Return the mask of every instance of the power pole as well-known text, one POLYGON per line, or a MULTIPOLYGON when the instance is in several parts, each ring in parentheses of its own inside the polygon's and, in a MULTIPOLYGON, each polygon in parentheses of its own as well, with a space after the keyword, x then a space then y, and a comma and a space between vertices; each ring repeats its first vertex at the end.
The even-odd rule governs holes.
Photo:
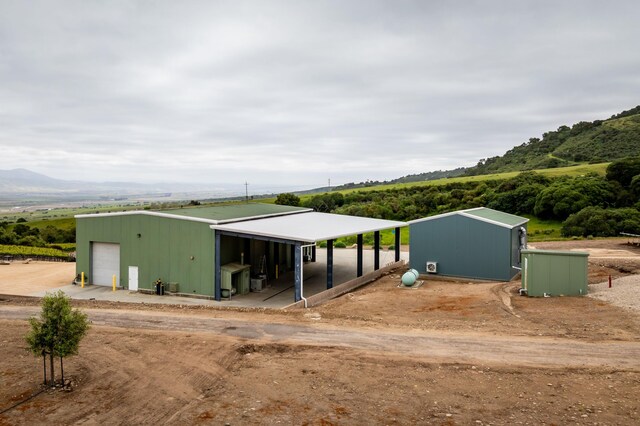
POLYGON ((329 177, 328 182, 328 192, 332 191, 331 190, 331 181, 329 177))
POLYGON ((245 181, 245 197, 247 204, 249 200, 248 193, 248 182, 245 181))

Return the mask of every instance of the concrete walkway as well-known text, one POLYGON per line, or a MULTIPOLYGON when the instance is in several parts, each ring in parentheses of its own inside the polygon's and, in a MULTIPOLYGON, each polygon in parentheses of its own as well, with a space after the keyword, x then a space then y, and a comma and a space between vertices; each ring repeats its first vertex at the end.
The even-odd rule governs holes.
MULTIPOLYGON (((41 297, 46 293, 61 290, 73 299, 116 301, 135 303, 150 303, 193 305, 206 305, 224 307, 234 307, 267 308, 280 309, 294 303, 294 275, 292 270, 281 275, 278 280, 270 280, 262 292, 251 292, 245 295, 234 295, 230 300, 224 299, 219 302, 212 300, 178 296, 166 294, 162 296, 132 292, 120 288, 114 292, 111 287, 107 286, 88 285, 83 288, 79 285, 68 285, 51 289, 37 291, 28 295, 41 297)), ((326 249, 317 248, 317 263, 306 262, 303 266, 303 296, 310 296, 326 290, 326 249)), ((334 249, 334 286, 356 278, 357 253, 355 249, 334 249)), ((374 254, 373 250, 364 250, 363 257, 363 274, 373 272, 374 254)), ((380 251, 380 267, 395 261, 395 257, 393 251, 380 251)), ((409 253, 401 252, 401 259, 408 261, 409 253)))

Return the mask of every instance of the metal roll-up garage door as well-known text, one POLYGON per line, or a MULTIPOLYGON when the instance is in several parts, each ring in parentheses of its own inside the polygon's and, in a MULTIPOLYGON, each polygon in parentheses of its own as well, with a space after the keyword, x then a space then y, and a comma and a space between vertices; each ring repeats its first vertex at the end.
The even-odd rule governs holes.
POLYGON ((119 285, 120 257, 120 244, 108 243, 92 242, 92 269, 92 279, 91 284, 98 285, 112 285, 112 279, 113 275, 116 275, 116 284, 119 285))

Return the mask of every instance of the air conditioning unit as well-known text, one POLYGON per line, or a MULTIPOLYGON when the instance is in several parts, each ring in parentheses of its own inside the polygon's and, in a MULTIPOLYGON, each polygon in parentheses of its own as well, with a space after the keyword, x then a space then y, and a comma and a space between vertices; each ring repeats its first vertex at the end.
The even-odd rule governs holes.
POLYGON ((426 269, 427 273, 437 273, 437 262, 431 261, 427 261, 426 264, 426 269))

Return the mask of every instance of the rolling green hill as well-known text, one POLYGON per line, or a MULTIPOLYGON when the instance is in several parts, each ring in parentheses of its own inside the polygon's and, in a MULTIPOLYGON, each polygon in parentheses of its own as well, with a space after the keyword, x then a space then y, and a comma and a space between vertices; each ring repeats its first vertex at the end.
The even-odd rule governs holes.
POLYGON ((480 160, 476 167, 468 168, 464 175, 470 176, 504 172, 563 167, 584 163, 602 163, 632 156, 637 156, 640 151, 640 105, 632 109, 613 116, 605 120, 596 120, 592 122, 579 122, 570 127, 561 125, 558 130, 544 133, 542 138, 532 138, 527 142, 508 151, 503 155, 480 160))

